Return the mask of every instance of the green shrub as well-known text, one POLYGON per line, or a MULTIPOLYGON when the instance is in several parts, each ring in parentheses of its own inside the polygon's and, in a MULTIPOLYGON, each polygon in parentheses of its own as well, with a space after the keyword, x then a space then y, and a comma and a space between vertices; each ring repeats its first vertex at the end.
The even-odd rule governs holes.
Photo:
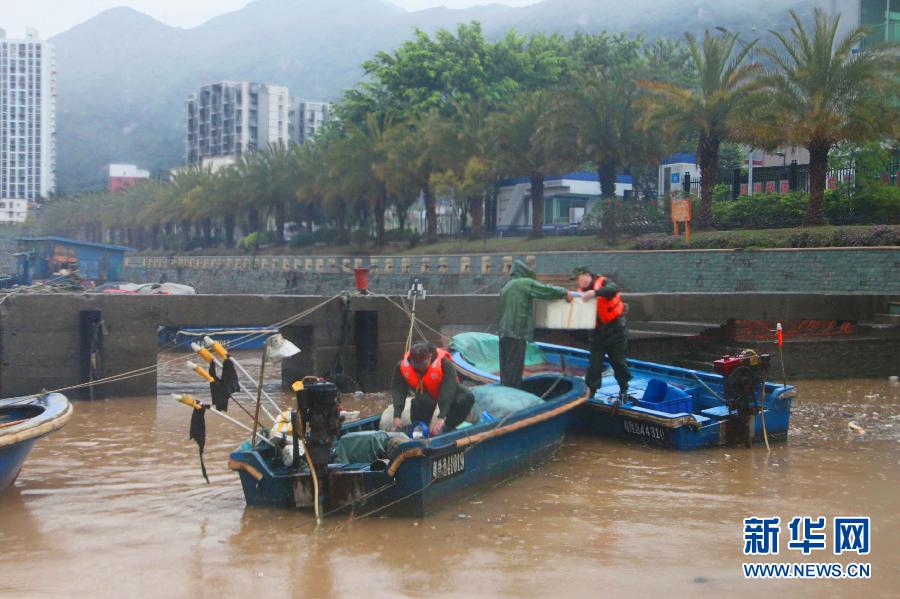
POLYGON ((796 193, 781 194, 769 193, 759 193, 752 196, 740 196, 733 200, 723 200, 713 203, 712 209, 714 225, 724 227, 744 227, 753 228, 797 226, 802 223, 808 202, 806 194, 796 193))
POLYGON ((723 183, 719 183, 714 186, 713 193, 713 202, 726 201, 730 200, 731 192, 731 186, 723 183))
POLYGON ((311 246, 317 244, 333 244, 338 243, 338 233, 335 228, 327 227, 320 227, 311 232, 305 229, 300 230, 292 236, 289 243, 290 247, 297 249, 311 246))
POLYGON ((255 252, 260 246, 270 245, 274 240, 274 233, 267 231, 263 232, 253 232, 242 238, 236 243, 235 247, 240 250, 246 252, 255 252))
POLYGON ((831 221, 836 222, 880 223, 884 224, 900 222, 900 187, 885 185, 867 185, 855 190, 842 189, 830 190, 826 193, 825 209, 827 218, 831 221))
POLYGON ((388 242, 407 242, 417 234, 413 229, 391 229, 386 231, 385 232, 385 240, 388 242))
POLYGON ((359 248, 363 248, 369 243, 370 239, 370 233, 367 227, 362 227, 352 231, 351 236, 351 244, 359 248))

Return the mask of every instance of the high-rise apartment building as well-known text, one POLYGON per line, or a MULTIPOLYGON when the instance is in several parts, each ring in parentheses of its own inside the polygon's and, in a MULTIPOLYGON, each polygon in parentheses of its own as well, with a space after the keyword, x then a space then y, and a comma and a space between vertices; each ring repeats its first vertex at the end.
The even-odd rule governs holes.
POLYGON ((304 143, 319 131, 328 117, 329 103, 290 98, 287 87, 250 82, 235 82, 225 81, 202 87, 199 91, 190 95, 187 100, 186 164, 203 165, 214 169, 235 162, 241 155, 256 149, 263 149, 270 144, 304 143))
POLYGON ((324 102, 292 98, 289 116, 290 140, 294 143, 303 144, 321 130, 328 116, 329 104, 324 102))
POLYGON ((55 191, 55 53, 52 45, 39 39, 36 31, 29 29, 23 39, 7 39, 4 30, 0 29, 0 207, 0 222, 21 222, 26 218, 22 207, 55 191))
POLYGON ((289 143, 289 100, 287 87, 248 82, 230 82, 226 81, 205 86, 187 98, 187 112, 186 162, 191 165, 204 163, 204 159, 220 157, 238 157, 252 150, 265 148, 270 144, 289 143))

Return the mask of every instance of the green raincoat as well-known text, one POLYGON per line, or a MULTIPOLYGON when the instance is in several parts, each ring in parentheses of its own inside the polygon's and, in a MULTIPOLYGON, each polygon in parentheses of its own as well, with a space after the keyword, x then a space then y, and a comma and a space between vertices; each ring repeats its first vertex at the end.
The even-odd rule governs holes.
POLYGON ((500 306, 499 337, 508 337, 532 341, 534 337, 534 315, 533 300, 538 299, 543 300, 562 299, 566 297, 567 291, 563 288, 538 282, 535 277, 535 272, 523 262, 517 259, 514 264, 510 274, 511 280, 500 290, 500 306))

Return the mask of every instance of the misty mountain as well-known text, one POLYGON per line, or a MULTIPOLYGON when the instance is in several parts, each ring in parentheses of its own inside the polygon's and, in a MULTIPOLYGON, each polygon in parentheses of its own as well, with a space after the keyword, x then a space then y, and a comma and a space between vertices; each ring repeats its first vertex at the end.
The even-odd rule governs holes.
POLYGON ((184 109, 187 95, 202 85, 219 80, 250 80, 290 86, 291 95, 333 101, 362 77, 361 63, 379 50, 391 50, 412 36, 415 27, 430 32, 474 20, 481 22, 487 36, 497 38, 513 27, 524 33, 538 31, 569 34, 577 30, 623 32, 632 35, 680 37, 684 33, 722 26, 751 35, 753 26, 760 31, 786 26, 787 10, 792 4, 810 10, 808 1, 786 0, 773 7, 734 0, 685 0, 662 3, 656 0, 550 0, 520 9, 494 3, 462 10, 439 8, 408 12, 382 0, 256 0, 242 9, 212 19, 192 29, 173 28, 129 8, 113 8, 51 39, 57 50, 57 183, 62 194, 104 187, 107 165, 112 162, 132 162, 157 173, 184 162, 184 109))

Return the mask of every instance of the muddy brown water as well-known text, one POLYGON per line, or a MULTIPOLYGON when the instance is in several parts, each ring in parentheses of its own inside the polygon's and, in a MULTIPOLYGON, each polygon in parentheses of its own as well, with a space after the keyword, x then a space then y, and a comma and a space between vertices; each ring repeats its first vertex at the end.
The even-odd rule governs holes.
MULTIPOLYGON (((896 596, 900 587, 900 388, 886 380, 799 381, 789 442, 766 449, 729 448, 677 453, 588 437, 568 437, 556 460, 420 520, 371 517, 354 521, 339 516, 318 527, 309 512, 246 508, 236 475, 225 468, 228 453, 241 438, 241 431, 209 415, 206 461, 212 484, 205 484, 200 475, 195 445, 187 439, 189 411, 169 397, 172 391, 196 388, 178 363, 164 366, 158 397, 77 402, 75 416, 64 429, 38 443, 15 485, 0 496, 0 594, 7 596, 251 597, 262 596, 496 596, 575 597, 620 594, 631 596, 761 596, 767 593, 896 596), (872 551, 866 558, 833 557, 829 549, 808 557, 786 548, 787 532, 782 533, 780 555, 770 560, 743 557, 743 517, 776 515, 786 524, 795 515, 836 516, 859 515, 872 517, 872 551), (871 562, 872 578, 864 581, 753 581, 742 578, 742 561, 871 562), (867 431, 862 435, 847 429, 852 419, 867 431)), ((345 399, 345 407, 373 413, 388 404, 384 395, 345 399)), ((252 368, 255 355, 241 356, 252 368)))

